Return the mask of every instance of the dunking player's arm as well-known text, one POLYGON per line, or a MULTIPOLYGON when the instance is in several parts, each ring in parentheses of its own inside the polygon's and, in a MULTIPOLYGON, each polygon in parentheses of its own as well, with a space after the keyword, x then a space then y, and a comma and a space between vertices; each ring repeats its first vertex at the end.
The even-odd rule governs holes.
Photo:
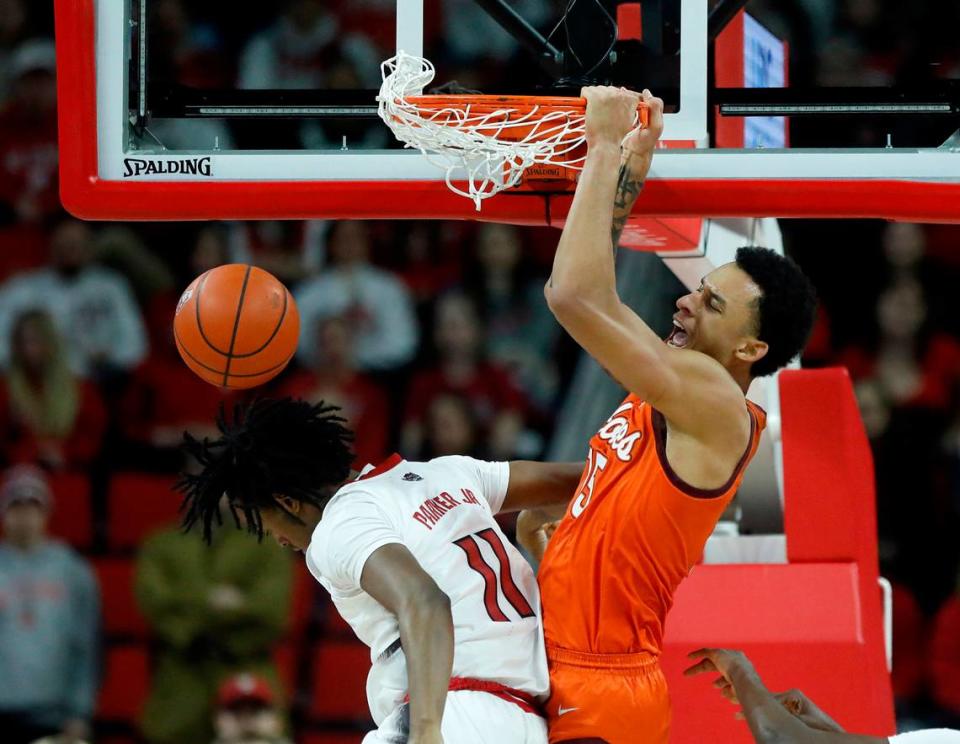
POLYGON ((691 453, 680 458, 705 463, 686 469, 667 451, 676 470, 693 485, 708 488, 723 484, 748 442, 751 422, 744 401, 744 390, 718 361, 706 354, 668 346, 632 310, 621 302, 616 290, 611 235, 617 240, 649 169, 653 151, 662 130, 662 102, 645 91, 643 97, 650 110, 649 126, 630 135, 623 145, 623 161, 621 169, 621 143, 631 127, 638 96, 627 91, 610 88, 585 88, 583 94, 587 101, 586 134, 589 152, 558 247, 551 277, 544 292, 552 312, 572 337, 624 386, 663 413, 669 424, 674 453, 678 442, 691 453))

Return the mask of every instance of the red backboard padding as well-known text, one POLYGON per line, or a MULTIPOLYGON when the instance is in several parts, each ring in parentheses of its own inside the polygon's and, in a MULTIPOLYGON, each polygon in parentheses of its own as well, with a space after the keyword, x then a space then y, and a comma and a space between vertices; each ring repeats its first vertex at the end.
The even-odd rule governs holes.
POLYGON ((146 637, 148 630, 145 620, 138 607, 133 590, 135 566, 131 560, 122 558, 100 558, 93 563, 100 587, 104 630, 109 635, 134 636, 138 638, 146 637))
POLYGON ((873 460, 847 371, 841 368, 785 371, 780 375, 783 457, 785 485, 785 530, 788 536, 787 548, 789 561, 857 561, 877 572, 878 562, 873 460))
POLYGON ((49 531, 51 535, 67 542, 76 548, 82 550, 89 548, 93 539, 91 492, 90 481, 84 473, 63 472, 50 475, 49 482, 55 498, 49 521, 49 531))
POLYGON ((870 691, 862 696, 848 695, 846 705, 858 712, 871 714, 876 724, 863 733, 888 734, 895 730, 890 681, 886 663, 879 578, 876 508, 873 460, 848 373, 844 368, 783 371, 779 379, 782 432, 784 487, 784 521, 790 563, 848 561, 859 565, 863 642, 862 663, 856 671, 860 679, 869 681, 870 691))
POLYGON ((177 524, 180 499, 171 489, 175 479, 170 477, 136 473, 118 473, 111 479, 108 497, 108 537, 111 547, 122 549, 134 548, 154 531, 177 524))
POLYGON ((733 718, 735 710, 711 685, 714 676, 684 678, 681 672, 691 664, 686 657, 690 651, 703 646, 742 649, 754 662, 767 685, 776 691, 799 687, 853 732, 889 733, 892 729, 883 729, 890 698, 888 681, 863 674, 864 660, 873 650, 865 646, 857 566, 848 562, 801 565, 698 565, 680 588, 668 620, 663 666, 668 679, 673 707, 672 743, 693 744, 704 741, 703 731, 712 732, 709 740, 733 744, 748 744, 753 741, 744 723, 733 718))

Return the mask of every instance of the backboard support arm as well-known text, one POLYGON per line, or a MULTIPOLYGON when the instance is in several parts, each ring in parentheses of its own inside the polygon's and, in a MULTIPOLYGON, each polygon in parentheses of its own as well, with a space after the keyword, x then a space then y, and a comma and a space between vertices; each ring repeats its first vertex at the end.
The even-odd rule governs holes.
POLYGON ((533 54, 543 71, 555 78, 559 77, 562 73, 564 54, 503 0, 474 0, 492 19, 513 37, 516 41, 533 54))

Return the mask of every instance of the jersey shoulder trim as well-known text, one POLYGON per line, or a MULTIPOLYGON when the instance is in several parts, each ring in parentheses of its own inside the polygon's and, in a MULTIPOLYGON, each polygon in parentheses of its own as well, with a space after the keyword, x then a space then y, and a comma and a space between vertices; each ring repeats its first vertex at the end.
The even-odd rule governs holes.
POLYGON ((756 445, 757 423, 757 414, 748 404, 748 411, 750 418, 750 436, 745 450, 727 482, 718 488, 710 489, 698 488, 687 483, 675 472, 668 461, 666 453, 667 433, 666 419, 660 411, 654 408, 651 409, 651 423, 654 435, 657 457, 661 468, 673 486, 688 496, 701 499, 712 499, 722 496, 730 490, 742 472, 756 445))
POLYGON ((404 461, 400 454, 394 453, 388 458, 372 468, 369 466, 358 476, 356 480, 361 481, 376 477, 389 471, 404 461))

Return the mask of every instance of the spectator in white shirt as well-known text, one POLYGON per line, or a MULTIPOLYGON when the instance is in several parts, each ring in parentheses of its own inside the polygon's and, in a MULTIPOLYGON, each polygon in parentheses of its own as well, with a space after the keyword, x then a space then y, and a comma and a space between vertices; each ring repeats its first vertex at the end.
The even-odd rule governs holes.
POLYGON ((322 320, 334 316, 345 317, 354 336, 357 367, 365 371, 387 371, 397 369, 412 360, 418 345, 418 328, 411 298, 407 287, 393 274, 370 264, 371 239, 366 224, 357 221, 337 222, 331 229, 328 247, 332 266, 318 276, 303 283, 295 295, 301 319, 299 355, 305 366, 314 366, 318 325, 322 320))
POLYGON ((0 287, 0 364, 5 367, 9 364, 9 341, 14 319, 27 310, 44 309, 53 317, 58 330, 66 340, 69 363, 74 372, 82 376, 90 376, 117 370, 130 370, 146 356, 148 344, 142 315, 127 280, 122 275, 94 263, 93 233, 89 226, 77 220, 65 219, 54 228, 50 237, 50 263, 48 267, 14 276, 0 287))
POLYGON ((282 15, 275 24, 253 37, 241 53, 238 77, 238 87, 248 89, 278 88, 295 89, 311 89, 327 87, 329 73, 339 61, 346 59, 362 69, 371 71, 363 82, 372 87, 379 86, 379 54, 368 38, 356 33, 344 33, 335 17, 321 0, 287 0, 282 15))

